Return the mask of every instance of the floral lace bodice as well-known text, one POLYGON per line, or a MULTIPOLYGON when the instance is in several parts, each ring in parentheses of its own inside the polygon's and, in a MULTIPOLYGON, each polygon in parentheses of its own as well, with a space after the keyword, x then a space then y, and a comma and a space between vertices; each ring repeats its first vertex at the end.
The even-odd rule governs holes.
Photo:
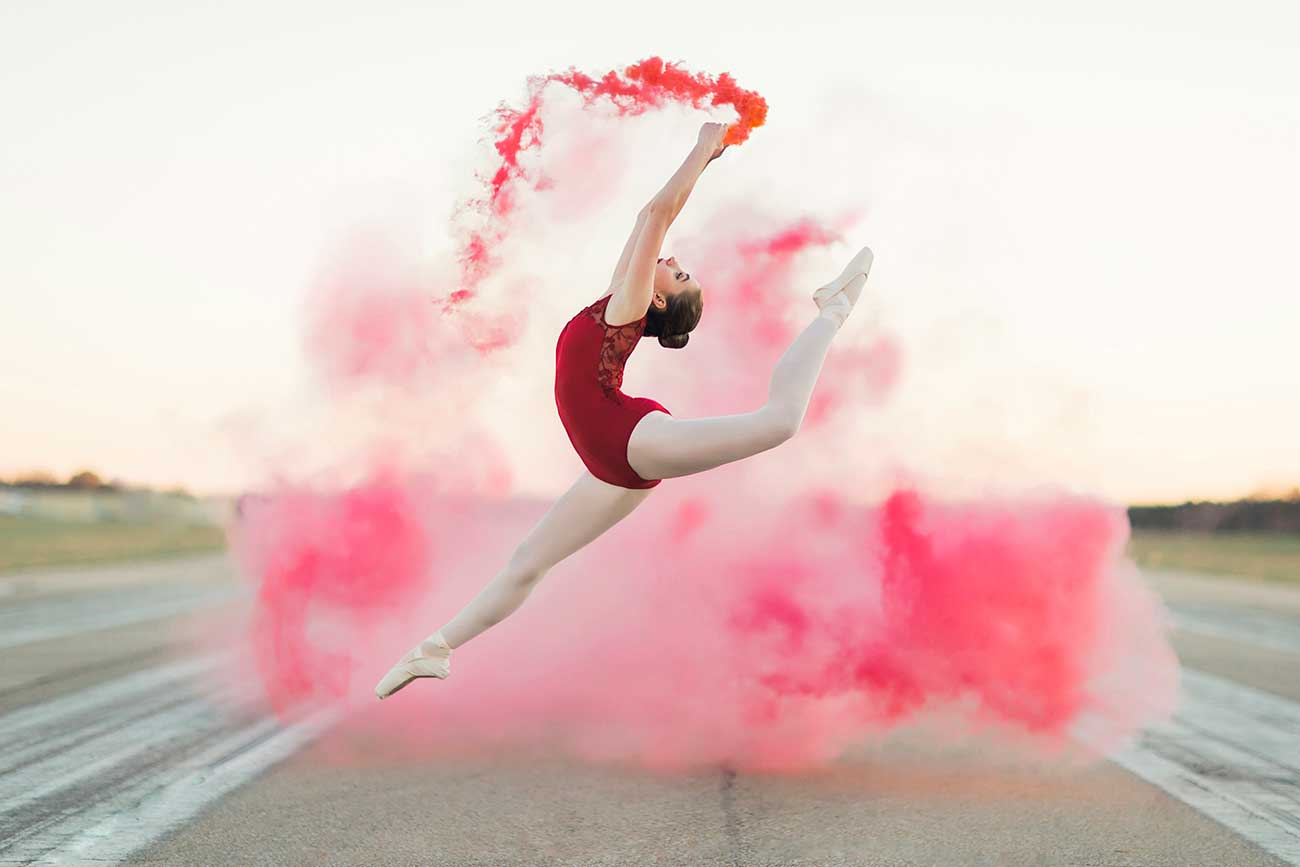
POLYGON ((589 316, 603 329, 604 333, 600 348, 597 375, 598 380, 603 389, 608 393, 621 388, 625 363, 643 334, 646 323, 645 317, 629 323, 617 326, 608 325, 604 318, 604 313, 611 296, 606 296, 587 308, 589 316))

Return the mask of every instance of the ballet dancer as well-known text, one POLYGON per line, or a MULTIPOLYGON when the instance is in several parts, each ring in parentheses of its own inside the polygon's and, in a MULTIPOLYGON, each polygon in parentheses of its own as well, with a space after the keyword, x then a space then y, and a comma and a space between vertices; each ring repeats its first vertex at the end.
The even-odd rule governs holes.
POLYGON ((603 534, 635 510, 664 479, 698 473, 772 449, 796 435, 831 343, 859 298, 874 257, 865 246, 836 278, 812 293, 819 312, 784 352, 772 372, 767 401, 754 411, 717 417, 678 419, 654 399, 626 395, 620 390, 625 363, 642 336, 655 336, 662 347, 684 348, 703 311, 703 288, 696 278, 673 257, 659 257, 662 241, 706 166, 725 151, 726 124, 704 123, 696 144, 671 178, 638 215, 605 294, 575 314, 562 329, 556 347, 555 397, 560 419, 586 470, 517 545, 505 566, 455 617, 404 655, 380 680, 374 691, 381 700, 421 677, 447 678, 451 652, 513 613, 550 569, 603 534))

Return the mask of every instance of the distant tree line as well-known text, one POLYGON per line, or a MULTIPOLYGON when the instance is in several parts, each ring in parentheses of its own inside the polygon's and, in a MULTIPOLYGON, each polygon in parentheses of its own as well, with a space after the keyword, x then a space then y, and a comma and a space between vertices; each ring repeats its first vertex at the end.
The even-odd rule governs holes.
MULTIPOLYGON (((104 480, 95 472, 88 470, 82 470, 61 481, 58 477, 48 472, 40 471, 25 473, 9 479, 0 479, 0 487, 38 490, 101 491, 108 492, 130 490, 149 490, 143 486, 129 486, 120 479, 104 480)), ((177 496, 192 498, 192 494, 182 487, 175 487, 164 492, 177 496)))
POLYGON ((1229 502, 1188 502, 1178 505, 1131 506, 1128 510, 1131 526, 1136 529, 1157 530, 1168 530, 1209 533, 1246 531, 1300 533, 1300 490, 1284 499, 1247 499, 1229 502))

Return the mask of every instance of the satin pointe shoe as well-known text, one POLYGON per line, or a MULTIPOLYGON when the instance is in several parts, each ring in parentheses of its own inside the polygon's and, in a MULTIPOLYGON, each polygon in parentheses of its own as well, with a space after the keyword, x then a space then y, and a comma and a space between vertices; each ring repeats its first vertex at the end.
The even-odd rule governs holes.
POLYGON ((450 672, 450 658, 452 650, 439 631, 430 636, 409 651, 388 671, 375 687, 376 696, 381 700, 403 688, 416 678, 422 677, 447 678, 450 672))

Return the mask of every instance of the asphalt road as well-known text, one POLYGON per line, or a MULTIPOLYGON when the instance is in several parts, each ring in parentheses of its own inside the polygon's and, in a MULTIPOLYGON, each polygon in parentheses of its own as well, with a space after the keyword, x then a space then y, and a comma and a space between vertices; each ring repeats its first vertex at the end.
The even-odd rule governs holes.
POLYGON ((801 775, 748 775, 723 768, 682 777, 569 762, 542 755, 414 762, 397 747, 368 743, 365 766, 327 761, 321 736, 336 720, 325 713, 284 724, 273 720, 252 686, 220 678, 224 651, 201 638, 245 602, 223 556, 0 578, 0 864, 41 864, 688 865, 1300 865, 1300 591, 1170 574, 1149 576, 1172 608, 1185 698, 1177 717, 1113 759, 1081 770, 1028 764, 978 743, 942 748, 906 736, 853 752, 829 770, 801 775))

